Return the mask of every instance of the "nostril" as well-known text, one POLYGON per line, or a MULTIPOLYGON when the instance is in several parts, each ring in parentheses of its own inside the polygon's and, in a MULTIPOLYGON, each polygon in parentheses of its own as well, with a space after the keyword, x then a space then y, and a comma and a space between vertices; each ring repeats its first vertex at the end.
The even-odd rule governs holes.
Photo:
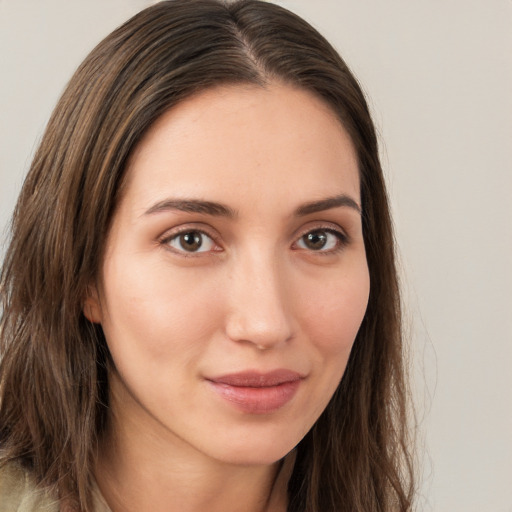
POLYGON ((251 344, 260 351, 268 350, 282 343, 286 343, 292 336, 291 323, 284 311, 278 311, 274 310, 271 314, 266 315, 260 311, 256 314, 248 312, 245 315, 243 310, 236 308, 227 319, 226 331, 227 337, 236 342, 242 342, 251 344))

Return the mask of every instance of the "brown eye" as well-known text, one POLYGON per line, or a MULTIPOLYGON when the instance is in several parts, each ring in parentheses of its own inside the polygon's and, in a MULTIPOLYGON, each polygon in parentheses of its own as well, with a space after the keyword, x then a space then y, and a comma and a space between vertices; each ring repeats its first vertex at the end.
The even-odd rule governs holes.
POLYGON ((202 232, 198 231, 187 231, 178 234, 170 239, 167 244, 174 249, 183 252, 204 252, 211 251, 215 245, 213 240, 209 236, 202 232))
POLYGON ((338 247, 344 243, 344 237, 341 233, 323 229, 325 230, 315 230, 307 233, 301 237, 297 243, 298 248, 314 251, 319 251, 326 252, 335 250, 338 247))
POLYGON ((319 250, 323 249, 327 242, 327 234, 323 232, 313 232, 309 233, 303 237, 304 243, 309 249, 315 250, 319 250))

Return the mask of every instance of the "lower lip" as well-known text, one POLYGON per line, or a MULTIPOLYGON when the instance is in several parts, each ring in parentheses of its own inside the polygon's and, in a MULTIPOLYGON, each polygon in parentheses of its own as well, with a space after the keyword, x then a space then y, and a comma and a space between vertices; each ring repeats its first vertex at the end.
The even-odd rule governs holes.
POLYGON ((252 414, 268 414, 277 411, 288 403, 295 395, 300 385, 300 380, 286 382, 275 386, 265 387, 239 387, 212 381, 208 381, 214 391, 238 409, 244 412, 252 414))

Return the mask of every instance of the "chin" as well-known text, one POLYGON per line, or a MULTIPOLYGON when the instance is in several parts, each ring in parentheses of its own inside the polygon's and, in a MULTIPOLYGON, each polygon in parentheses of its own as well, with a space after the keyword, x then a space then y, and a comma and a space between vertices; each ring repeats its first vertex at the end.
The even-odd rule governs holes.
POLYGON ((257 449, 250 449, 248 446, 238 451, 231 450, 229 453, 225 453, 219 460, 228 464, 240 466, 267 466, 275 463, 282 459, 292 451, 294 447, 284 450, 277 450, 270 447, 264 451, 257 449))
POLYGON ((211 456, 216 459, 228 464, 247 466, 268 465, 273 464, 282 459, 294 449, 301 440, 295 437, 292 439, 289 435, 284 439, 279 439, 279 436, 260 432, 251 436, 246 435, 235 438, 228 439, 226 444, 222 446, 211 447, 210 452, 211 456))

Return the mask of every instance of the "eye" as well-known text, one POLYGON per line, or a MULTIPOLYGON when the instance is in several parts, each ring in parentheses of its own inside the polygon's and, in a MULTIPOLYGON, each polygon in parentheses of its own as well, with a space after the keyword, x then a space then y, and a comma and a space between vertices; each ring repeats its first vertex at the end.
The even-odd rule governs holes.
POLYGON ((196 253, 212 251, 216 245, 212 238, 203 232, 196 230, 192 230, 188 231, 184 231, 166 239, 164 242, 167 245, 180 252, 196 253))
POLYGON ((298 240, 296 244, 298 248, 318 252, 334 252, 346 243, 346 236, 340 232, 334 230, 318 229, 309 232, 305 234, 298 240))

